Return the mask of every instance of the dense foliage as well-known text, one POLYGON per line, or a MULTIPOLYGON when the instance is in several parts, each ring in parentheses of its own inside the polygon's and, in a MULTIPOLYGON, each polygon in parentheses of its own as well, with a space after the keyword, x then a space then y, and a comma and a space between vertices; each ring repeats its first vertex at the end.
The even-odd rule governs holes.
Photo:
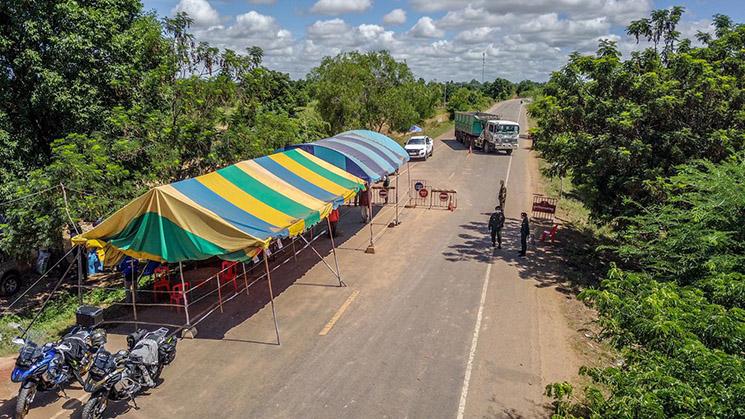
POLYGON ((332 131, 337 132, 353 128, 364 127, 379 131, 386 127, 396 131, 404 131, 417 122, 432 116, 436 105, 441 96, 436 85, 426 83, 422 80, 416 81, 412 73, 406 64, 395 61, 387 51, 362 53, 352 52, 324 58, 320 65, 312 70, 308 78, 313 85, 314 94, 318 101, 318 109, 323 118, 331 124, 332 131))
POLYGON ((565 67, 554 74, 543 90, 544 96, 531 107, 531 112, 538 120, 535 136, 538 148, 553 167, 552 175, 571 174, 577 192, 594 216, 604 219, 638 213, 641 206, 630 204, 629 200, 645 206, 657 199, 648 182, 673 174, 676 166, 701 157, 716 162, 743 148, 745 137, 745 57, 741 56, 745 43, 745 25, 718 27, 716 36, 701 36, 706 42, 703 47, 693 48, 689 40, 679 40, 675 26, 680 14, 655 12, 651 22, 633 23, 629 28, 630 33, 648 34, 655 47, 632 53, 630 59, 623 61, 614 42, 601 41, 597 56, 573 54, 565 67), (659 53, 656 42, 665 44, 659 53))
POLYGON ((647 39, 653 45, 622 62, 614 44, 604 40, 596 57, 572 56, 568 65, 554 75, 532 110, 538 119, 538 144, 556 174, 570 174, 581 198, 599 219, 613 219, 617 244, 611 247, 623 267, 614 267, 596 289, 585 289, 579 296, 600 311, 601 335, 619 350, 624 360, 614 367, 581 369, 591 380, 582 398, 573 398, 571 385, 559 383, 548 386, 547 393, 554 397, 558 417, 700 417, 745 418, 745 207, 745 111, 743 90, 745 66, 745 27, 715 15, 716 33, 698 35, 705 45, 694 49, 687 40, 679 40, 675 26, 683 10, 677 7, 653 12, 651 18, 632 22, 628 31, 634 37, 647 39))

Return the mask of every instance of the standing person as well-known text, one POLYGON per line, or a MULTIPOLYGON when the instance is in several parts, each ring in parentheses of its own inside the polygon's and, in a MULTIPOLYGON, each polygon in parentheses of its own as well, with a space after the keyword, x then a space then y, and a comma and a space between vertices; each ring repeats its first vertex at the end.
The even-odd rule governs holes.
POLYGON ((330 230, 329 235, 330 233, 330 237, 337 237, 337 226, 339 219, 339 212, 338 208, 336 208, 331 211, 329 215, 330 230))
POLYGON ((367 223, 370 217, 369 204, 370 206, 370 191, 367 186, 364 190, 359 193, 360 196, 359 203, 361 210, 362 223, 367 223))
POLYGON ((504 180, 500 180, 500 186, 499 190, 498 195, 499 206, 503 209, 506 208, 505 206, 507 191, 504 180))
MULTIPOLYGON (((383 187, 386 192, 388 192, 390 185, 390 180, 388 176, 389 175, 385 175, 383 179, 383 187)), ((386 205, 387 203, 388 205, 388 195, 387 193, 384 199, 386 205)))
POLYGON ((520 256, 526 256, 527 248, 527 239, 529 235, 530 231, 529 223, 527 215, 524 211, 521 214, 522 220, 520 233, 521 237, 521 250, 519 253, 520 256))
POLYGON ((488 226, 491 234, 491 239, 493 248, 498 242, 498 248, 501 249, 502 242, 501 231, 504 226, 505 221, 505 217, 501 207, 495 207, 495 212, 491 215, 488 226))
POLYGON ((131 289, 132 285, 137 278, 137 273, 139 262, 137 259, 131 258, 130 256, 126 256, 119 264, 117 268, 123 274, 126 291, 126 295, 125 302, 129 303, 132 302, 132 296, 131 289))

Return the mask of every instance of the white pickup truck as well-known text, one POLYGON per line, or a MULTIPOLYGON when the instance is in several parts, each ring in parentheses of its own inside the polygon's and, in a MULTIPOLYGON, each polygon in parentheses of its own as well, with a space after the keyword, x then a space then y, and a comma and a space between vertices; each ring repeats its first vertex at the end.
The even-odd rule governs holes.
POLYGON ((412 159, 420 158, 425 160, 433 154, 433 141, 430 137, 426 136, 412 136, 407 142, 404 147, 408 154, 412 159))

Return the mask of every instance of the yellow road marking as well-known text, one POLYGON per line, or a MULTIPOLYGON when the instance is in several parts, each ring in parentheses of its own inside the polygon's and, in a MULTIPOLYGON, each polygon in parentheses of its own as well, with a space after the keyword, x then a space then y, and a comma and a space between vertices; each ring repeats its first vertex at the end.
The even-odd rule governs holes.
POLYGON ((326 336, 329 332, 334 326, 339 319, 347 309, 360 293, 358 290, 355 290, 348 298, 324 327, 319 333, 320 336, 326 336))

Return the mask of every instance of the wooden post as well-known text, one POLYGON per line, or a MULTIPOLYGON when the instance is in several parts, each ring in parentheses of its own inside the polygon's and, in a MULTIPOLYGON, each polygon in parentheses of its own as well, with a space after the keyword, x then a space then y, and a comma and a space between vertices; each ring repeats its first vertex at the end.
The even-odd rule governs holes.
POLYGON ((247 277, 247 273, 246 269, 245 264, 244 262, 241 262, 243 271, 244 279, 246 290, 246 294, 249 295, 249 287, 247 277))
POLYGON ((271 307, 275 326, 275 331, 277 340, 277 344, 280 345, 280 338, 279 331, 278 320, 276 316, 276 312, 274 303, 272 282, 271 281, 271 275, 269 267, 268 260, 266 253, 265 249, 263 257, 266 271, 269 290, 271 307))
POLYGON ((188 306, 188 294, 186 289, 185 284, 183 273, 182 262, 179 262, 179 266, 180 280, 181 282, 183 295, 185 312, 186 324, 189 329, 191 325, 190 322, 190 318, 188 306))
POLYGON ((83 245, 79 245, 78 255, 77 260, 78 268, 77 266, 78 276, 77 280, 78 286, 78 304, 81 305, 83 304, 82 288, 83 268, 83 251, 84 247, 83 245))

